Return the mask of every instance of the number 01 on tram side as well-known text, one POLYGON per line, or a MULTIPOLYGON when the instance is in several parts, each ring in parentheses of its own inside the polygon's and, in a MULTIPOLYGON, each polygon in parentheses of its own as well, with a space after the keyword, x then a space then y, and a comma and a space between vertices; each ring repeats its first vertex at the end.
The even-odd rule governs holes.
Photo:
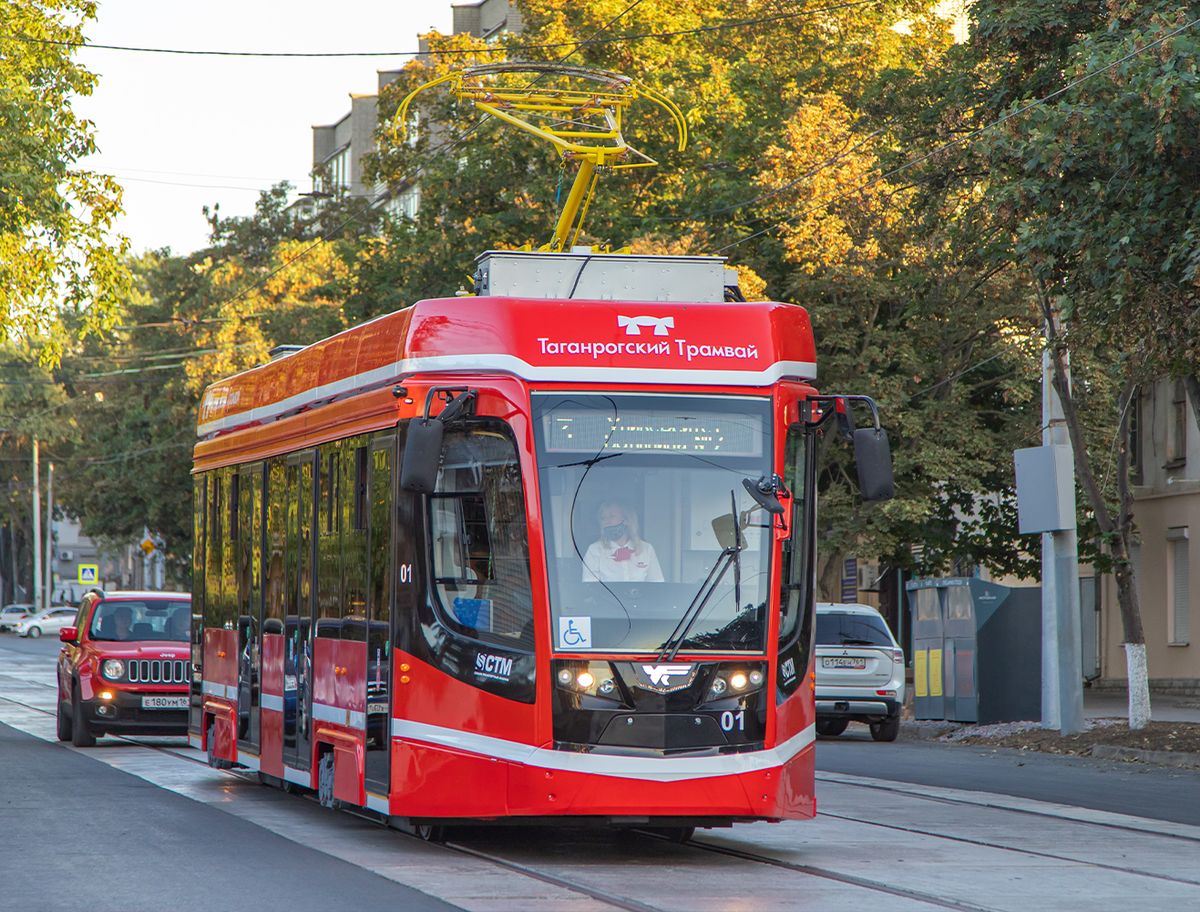
POLYGON ((491 251, 478 258, 477 296, 426 300, 213 385, 204 394, 195 450, 194 670, 189 738, 219 766, 241 764, 273 784, 315 790, 325 803, 357 806, 415 826, 487 821, 687 827, 811 817, 814 803, 813 609, 816 435, 834 429, 855 445, 862 494, 873 501, 892 496, 891 455, 872 402, 862 397, 817 395, 813 336, 803 307, 740 301, 735 275, 720 258, 491 251), (855 429, 854 407, 871 422, 855 429))

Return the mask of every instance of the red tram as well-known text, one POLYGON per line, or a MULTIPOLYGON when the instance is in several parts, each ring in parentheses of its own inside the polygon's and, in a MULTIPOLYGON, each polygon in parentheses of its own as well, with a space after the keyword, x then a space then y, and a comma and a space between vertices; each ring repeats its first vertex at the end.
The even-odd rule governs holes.
POLYGON ((195 450, 194 664, 189 737, 217 765, 241 764, 273 784, 317 790, 323 803, 359 806, 416 827, 487 821, 689 827, 814 815, 813 623, 815 435, 833 421, 856 446, 864 498, 890 497, 890 460, 879 424, 854 431, 847 399, 816 394, 814 342, 807 314, 800 306, 740 301, 735 274, 718 258, 599 254, 585 250, 565 254, 489 252, 478 259, 477 295, 423 301, 213 385, 204 393, 195 450))

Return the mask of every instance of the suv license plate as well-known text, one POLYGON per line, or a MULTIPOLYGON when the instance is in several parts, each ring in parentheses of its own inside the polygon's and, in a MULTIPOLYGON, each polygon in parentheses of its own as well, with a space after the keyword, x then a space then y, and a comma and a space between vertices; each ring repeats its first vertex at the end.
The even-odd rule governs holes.
POLYGON ((141 705, 143 709, 189 709, 189 698, 186 694, 181 696, 143 696, 141 705))
POLYGON ((865 670, 866 662, 866 658, 852 657, 826 657, 822 659, 824 668, 844 668, 865 670))

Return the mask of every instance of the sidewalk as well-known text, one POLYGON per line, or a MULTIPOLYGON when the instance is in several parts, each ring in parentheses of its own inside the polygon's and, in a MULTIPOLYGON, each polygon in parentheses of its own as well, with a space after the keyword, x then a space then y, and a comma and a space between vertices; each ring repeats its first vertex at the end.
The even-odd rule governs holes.
MULTIPOLYGON (((1151 694, 1150 699, 1152 720, 1168 722, 1193 722, 1200 723, 1200 697, 1160 695, 1151 694)), ((1094 691, 1085 689, 1083 693, 1085 718, 1128 718, 1128 698, 1126 693, 1118 691, 1094 691)))

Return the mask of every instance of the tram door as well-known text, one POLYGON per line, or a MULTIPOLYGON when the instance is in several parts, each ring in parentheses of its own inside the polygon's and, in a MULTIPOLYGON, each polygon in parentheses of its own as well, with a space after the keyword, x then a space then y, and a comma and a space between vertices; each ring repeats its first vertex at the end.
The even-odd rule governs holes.
POLYGON ((389 435, 372 440, 370 450, 370 468, 368 494, 369 515, 368 647, 366 685, 366 738, 365 771, 366 789, 384 798, 389 792, 390 694, 392 641, 393 567, 392 507, 393 503, 393 468, 396 436, 389 435))
POLYGON ((238 632, 239 638, 238 741, 257 753, 260 747, 261 618, 262 542, 262 498, 263 464, 256 463, 242 468, 235 478, 237 483, 235 493, 239 500, 237 515, 238 632))
POLYGON ((287 536, 286 541, 286 612, 284 655, 284 728, 283 761, 286 766, 304 771, 311 768, 313 618, 314 492, 314 467, 315 451, 306 451, 288 457, 286 476, 287 490, 286 511, 287 536))

